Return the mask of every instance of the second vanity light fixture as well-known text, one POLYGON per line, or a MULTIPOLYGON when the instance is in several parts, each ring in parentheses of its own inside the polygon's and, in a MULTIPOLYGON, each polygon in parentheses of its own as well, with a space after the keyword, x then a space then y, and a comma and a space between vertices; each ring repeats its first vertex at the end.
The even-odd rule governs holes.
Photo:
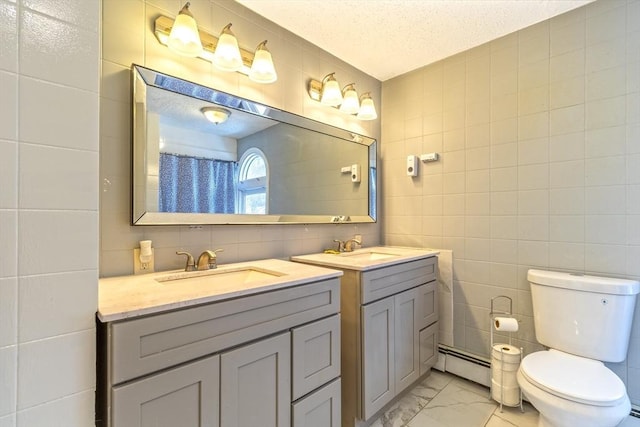
POLYGON ((335 73, 330 73, 325 76, 322 81, 312 80, 309 83, 308 93, 312 99, 319 102, 324 105, 335 107, 347 114, 355 114, 358 119, 363 120, 374 120, 378 117, 373 100, 369 91, 359 97, 355 88, 355 83, 348 84, 341 89, 339 84, 335 77, 335 73))
POLYGON ((198 29, 195 19, 189 9, 190 4, 188 1, 181 10, 175 20, 166 16, 159 16, 155 22, 155 34, 159 41, 173 51, 183 56, 198 57, 211 62, 219 69, 223 71, 236 71, 246 75, 253 81, 260 83, 271 83, 277 81, 277 75, 270 51, 266 48, 267 39, 260 43, 254 53, 239 47, 237 39, 231 29, 231 23, 225 26, 218 37, 198 29))

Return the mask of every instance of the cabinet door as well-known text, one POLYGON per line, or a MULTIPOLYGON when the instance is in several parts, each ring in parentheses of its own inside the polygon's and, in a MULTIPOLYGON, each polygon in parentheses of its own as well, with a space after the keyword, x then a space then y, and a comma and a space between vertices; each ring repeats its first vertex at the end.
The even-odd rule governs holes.
POLYGON ((289 332, 253 343, 222 354, 221 359, 221 414, 221 425, 225 427, 246 427, 250 426, 273 427, 290 427, 291 388, 290 337, 289 332))
POLYGON ((394 371, 394 297, 389 297, 362 307, 363 342, 362 355, 363 374, 362 385, 362 415, 364 419, 368 419, 373 415, 395 396, 394 371))
POLYGON ((423 286, 400 293, 394 297, 394 308, 395 314, 394 318, 395 338, 394 342, 395 362, 394 368, 395 374, 395 388, 396 394, 401 392, 419 378, 419 336, 421 311, 419 308, 421 292, 425 286, 423 286))
POLYGON ((305 325, 292 330, 292 399, 296 400, 340 375, 340 315, 334 316, 305 325))
POLYGON ((293 404, 293 427, 341 427, 341 383, 339 378, 334 381, 293 404))
POLYGON ((217 427, 219 416, 219 356, 214 356, 157 374, 113 389, 113 399, 112 410, 113 418, 112 427, 217 427))

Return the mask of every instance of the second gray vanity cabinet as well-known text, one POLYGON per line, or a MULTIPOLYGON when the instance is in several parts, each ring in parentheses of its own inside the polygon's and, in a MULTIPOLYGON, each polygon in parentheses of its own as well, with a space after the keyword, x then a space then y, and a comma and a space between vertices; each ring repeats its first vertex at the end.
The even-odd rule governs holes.
POLYGON ((225 392, 221 394, 220 415, 221 425, 225 427, 245 427, 250 426, 273 427, 290 427, 290 415, 291 393, 290 363, 291 353, 289 332, 267 339, 235 349, 221 355, 220 386, 225 392))
POLYGON ((124 385, 113 387, 113 414, 112 427, 219 427, 220 357, 216 355, 144 378, 124 385))

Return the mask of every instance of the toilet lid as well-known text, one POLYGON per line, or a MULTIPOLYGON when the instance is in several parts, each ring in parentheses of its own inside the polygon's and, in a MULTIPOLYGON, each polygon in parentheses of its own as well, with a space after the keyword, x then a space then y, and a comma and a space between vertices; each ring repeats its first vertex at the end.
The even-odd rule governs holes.
POLYGON ((521 363, 521 371, 528 380, 547 392, 566 399, 581 403, 597 406, 615 406, 626 399, 626 390, 624 384, 619 377, 606 367, 602 362, 573 355, 552 349, 548 351, 540 351, 526 356, 521 363))

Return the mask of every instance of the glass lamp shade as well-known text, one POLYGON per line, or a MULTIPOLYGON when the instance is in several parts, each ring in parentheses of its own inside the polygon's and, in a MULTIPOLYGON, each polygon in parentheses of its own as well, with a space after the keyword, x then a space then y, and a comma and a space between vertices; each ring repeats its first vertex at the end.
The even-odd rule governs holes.
POLYGON ((349 114, 355 114, 359 112, 360 108, 360 104, 359 99, 357 93, 353 84, 349 84, 344 88, 343 93, 343 101, 340 107, 340 111, 349 114))
POLYGON ((266 40, 259 44, 255 52, 253 62, 249 74, 249 78, 253 81, 260 83, 274 83, 277 79, 277 75, 270 52, 266 47, 266 40))
POLYGON ((377 114, 374 103, 371 97, 367 93, 362 97, 360 109, 357 114, 357 118, 361 120, 373 120, 377 119, 377 114))
POLYGON ((187 3, 179 13, 175 20, 170 33, 168 41, 168 47, 173 51, 183 56, 194 57, 198 56, 203 50, 196 22, 188 9, 189 3, 187 3))
POLYGON ((336 107, 342 103, 343 99, 341 90, 339 84, 332 74, 326 77, 326 81, 323 83, 320 101, 323 105, 333 106, 336 107))
POLYGON ((219 69, 225 71, 238 71, 242 68, 243 63, 236 37, 230 30, 231 24, 228 24, 221 32, 213 57, 213 64, 219 69))

